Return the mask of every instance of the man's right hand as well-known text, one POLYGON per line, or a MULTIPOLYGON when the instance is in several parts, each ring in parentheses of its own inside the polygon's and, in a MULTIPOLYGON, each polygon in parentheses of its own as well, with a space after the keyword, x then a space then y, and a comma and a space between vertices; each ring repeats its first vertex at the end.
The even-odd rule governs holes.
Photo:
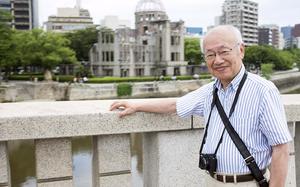
POLYGON ((119 117, 123 117, 127 115, 133 114, 133 113, 137 112, 137 110, 134 104, 126 101, 116 101, 112 103, 110 107, 110 111, 116 110, 116 109, 120 110, 119 115, 119 117))

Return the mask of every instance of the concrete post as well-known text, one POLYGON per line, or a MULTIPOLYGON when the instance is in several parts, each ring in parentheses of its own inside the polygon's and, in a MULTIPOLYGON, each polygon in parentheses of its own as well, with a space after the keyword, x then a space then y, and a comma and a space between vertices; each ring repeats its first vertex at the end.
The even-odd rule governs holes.
POLYGON ((35 150, 36 158, 36 171, 38 187, 73 187, 72 174, 72 154, 71 139, 65 138, 60 139, 53 139, 39 140, 35 140, 36 152, 35 150))
POLYGON ((131 187, 131 165, 130 142, 130 136, 128 133, 123 135, 110 135, 98 136, 96 141, 97 147, 98 152, 96 161, 99 162, 92 165, 98 165, 98 173, 95 175, 99 177, 96 185, 93 186, 110 187, 120 187, 118 186, 127 187, 131 187))
POLYGON ((161 132, 155 133, 145 133, 143 139, 143 154, 144 158, 143 165, 143 178, 145 187, 153 187, 151 186, 160 187, 187 186, 204 186, 204 173, 198 167, 199 149, 202 138, 203 130, 186 130, 184 131, 161 132))
MULTIPOLYGON (((297 186, 296 183, 296 173, 295 156, 295 148, 294 143, 295 141, 293 141, 289 143, 290 149, 290 156, 289 160, 288 173, 286 182, 285 186, 288 187, 293 187, 297 186)), ((295 122, 288 122, 288 126, 291 134, 293 138, 293 140, 295 140, 295 124, 296 126, 295 122)))
POLYGON ((7 146, 6 142, 0 142, 0 187, 6 187, 11 186, 10 181, 10 173, 9 168, 8 155, 7 146))
MULTIPOLYGON (((299 160, 300 156, 300 136, 295 136, 294 140, 295 148, 295 155, 296 161, 295 159, 296 170, 296 174, 299 174, 300 172, 300 158, 299 160)), ((296 128, 295 134, 300 134, 300 122, 295 123, 297 124, 295 130, 296 128)), ((300 183, 300 177, 297 177, 296 180, 297 181, 296 183, 299 187, 300 183)))

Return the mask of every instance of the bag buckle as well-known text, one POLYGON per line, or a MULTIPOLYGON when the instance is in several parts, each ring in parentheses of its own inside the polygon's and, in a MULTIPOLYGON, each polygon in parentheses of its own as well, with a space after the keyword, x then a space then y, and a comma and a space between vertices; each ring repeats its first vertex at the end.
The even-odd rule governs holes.
POLYGON ((253 162, 255 161, 253 156, 252 155, 250 156, 245 159, 244 159, 246 163, 247 166, 253 162))

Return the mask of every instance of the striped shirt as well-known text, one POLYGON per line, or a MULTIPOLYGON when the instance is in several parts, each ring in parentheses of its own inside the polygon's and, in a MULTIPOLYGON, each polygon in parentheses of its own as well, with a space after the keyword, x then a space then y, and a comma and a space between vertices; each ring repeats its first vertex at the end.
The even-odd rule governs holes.
MULTIPOLYGON (((289 132, 284 110, 279 91, 273 83, 249 72, 237 102, 235 110, 229 120, 234 128, 241 138, 256 161, 261 170, 265 168, 271 163, 272 146, 289 142, 292 138, 289 132)), ((223 89, 219 80, 208 84, 178 99, 176 104, 177 114, 181 117, 186 117, 192 115, 197 115, 204 116, 206 124, 210 112, 213 95, 213 88, 218 87, 218 96, 228 117, 239 83, 244 75, 245 69, 243 65, 241 70, 228 86, 226 90, 223 89)), ((250 173, 250 171, 246 165, 241 155, 225 129, 222 142, 216 154, 218 162, 217 165, 217 172, 232 174, 250 173)), ((206 140, 202 153, 214 153, 223 131, 225 127, 215 106, 212 112, 206 140)))

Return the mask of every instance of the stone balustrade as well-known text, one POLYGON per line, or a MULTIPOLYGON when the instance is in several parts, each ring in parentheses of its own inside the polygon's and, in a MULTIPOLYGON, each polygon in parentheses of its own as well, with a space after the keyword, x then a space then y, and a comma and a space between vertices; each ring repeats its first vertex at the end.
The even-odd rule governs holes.
MULTIPOLYGON (((71 138, 79 136, 93 136, 93 186, 109 187, 132 186, 130 139, 130 133, 143 133, 143 178, 144 186, 171 186, 203 186, 204 173, 198 167, 198 153, 203 131, 203 119, 199 117, 192 117, 181 119, 174 114, 161 114, 139 113, 123 118, 119 118, 116 112, 107 111, 112 100, 103 100, 99 101, 79 101, 45 102, 0 103, 0 187, 7 187, 11 185, 10 172, 7 146, 7 142, 13 140, 34 140, 37 184, 38 187, 60 186, 64 187, 73 186, 71 138)), ((300 122, 300 95, 283 95, 288 124, 295 141, 291 143, 291 148, 289 172, 286 186, 296 187, 296 166, 300 159, 297 149, 300 149, 300 144, 296 142, 299 137, 295 122, 300 122)), ((138 98, 131 102, 139 102, 138 98)), ((147 103, 153 100, 147 98, 147 103)))

